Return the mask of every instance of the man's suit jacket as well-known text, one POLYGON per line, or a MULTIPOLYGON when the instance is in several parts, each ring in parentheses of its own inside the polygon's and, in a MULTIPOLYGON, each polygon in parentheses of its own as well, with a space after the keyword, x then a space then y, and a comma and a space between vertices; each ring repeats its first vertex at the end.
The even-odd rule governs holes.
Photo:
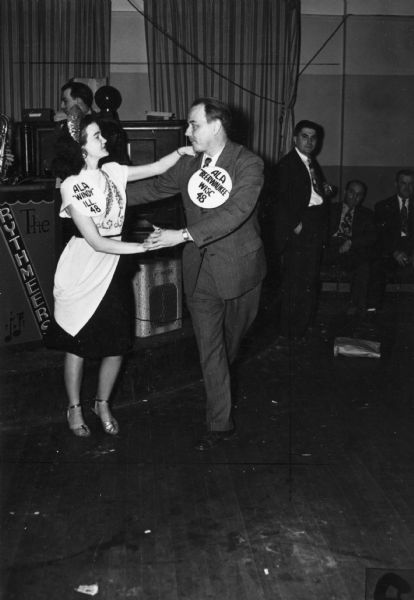
MULTIPOLYGON (((379 202, 374 206, 375 214, 375 221, 377 228, 382 253, 392 255, 394 251, 402 250, 401 228, 401 218, 398 197, 399 196, 395 195, 379 202)), ((402 243, 408 245, 409 252, 414 252, 414 201, 412 198, 409 203, 408 216, 408 238, 402 243)))
POLYGON ((183 271, 184 287, 187 294, 193 294, 204 256, 208 259, 219 294, 222 298, 227 299, 238 297, 259 284, 266 274, 265 255, 258 222, 256 208, 258 198, 263 182, 263 160, 239 144, 228 141, 217 161, 216 165, 226 170, 232 179, 232 189, 225 203, 215 208, 201 208, 192 202, 188 193, 188 183, 191 177, 201 166, 202 154, 195 157, 184 156, 168 171, 154 180, 145 182, 140 186, 135 203, 145 203, 154 201, 181 193, 186 217, 186 224, 195 243, 185 243, 183 254, 183 271))
MULTIPOLYGON (((374 222, 374 216, 373 211, 360 205, 355 207, 352 225, 352 233, 351 237, 352 245, 352 249, 356 251, 367 251, 372 247, 376 240, 376 230, 374 222)), ((343 205, 342 201, 331 204, 329 212, 329 240, 337 232, 340 224, 343 205)))
MULTIPOLYGON (((275 173, 275 190, 276 194, 275 217, 276 248, 279 252, 283 251, 289 239, 294 235, 293 231, 296 227, 303 219, 303 214, 308 206, 311 194, 311 182, 309 172, 295 149, 292 149, 289 153, 282 157, 276 166, 275 173)), ((317 161, 313 159, 315 170, 319 172, 320 181, 324 181, 322 171, 317 161)))

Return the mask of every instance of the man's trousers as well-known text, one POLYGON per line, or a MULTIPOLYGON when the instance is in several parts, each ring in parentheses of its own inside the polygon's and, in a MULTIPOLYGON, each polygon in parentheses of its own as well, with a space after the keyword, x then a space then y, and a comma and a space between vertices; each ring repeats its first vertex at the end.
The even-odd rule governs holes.
POLYGON ((223 299, 219 294, 206 256, 201 267, 196 288, 192 296, 187 297, 187 303, 191 316, 199 351, 202 371, 207 399, 206 412, 207 429, 211 431, 225 431, 230 429, 234 426, 231 415, 231 395, 230 366, 236 358, 242 338, 254 320, 258 311, 261 288, 261 284, 238 297, 231 299, 223 299))

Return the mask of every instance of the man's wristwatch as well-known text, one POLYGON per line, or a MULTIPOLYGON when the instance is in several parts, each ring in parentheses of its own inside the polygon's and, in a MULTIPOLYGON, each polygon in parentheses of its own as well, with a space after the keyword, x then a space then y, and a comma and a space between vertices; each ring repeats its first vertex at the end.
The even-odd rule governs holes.
POLYGON ((186 242, 190 241, 190 236, 188 230, 185 228, 183 228, 182 231, 182 236, 184 241, 186 242))

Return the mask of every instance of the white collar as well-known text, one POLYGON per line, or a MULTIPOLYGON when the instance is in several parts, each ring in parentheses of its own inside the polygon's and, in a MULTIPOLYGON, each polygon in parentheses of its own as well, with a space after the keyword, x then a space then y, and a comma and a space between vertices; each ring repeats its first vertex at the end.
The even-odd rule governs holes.
POLYGON ((407 208, 408 210, 409 200, 408 198, 404 200, 403 199, 402 197, 397 194, 397 196, 399 203, 400 211, 403 205, 407 206, 407 208))
POLYGON ((209 166, 215 166, 216 163, 224 148, 221 148, 218 152, 213 155, 208 155, 208 154, 204 152, 203 155, 201 164, 203 165, 207 157, 211 159, 209 166))
POLYGON ((311 156, 306 155, 303 153, 295 146, 295 149, 302 161, 307 165, 310 163, 308 162, 313 160, 311 156))

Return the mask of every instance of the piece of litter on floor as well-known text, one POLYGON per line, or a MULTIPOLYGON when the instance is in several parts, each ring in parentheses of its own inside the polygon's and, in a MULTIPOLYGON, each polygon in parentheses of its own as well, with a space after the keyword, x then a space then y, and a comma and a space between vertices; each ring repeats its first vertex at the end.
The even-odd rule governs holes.
MULTIPOLYGON (((116 449, 109 449, 111 448, 105 449, 101 449, 99 448, 93 452, 92 453, 93 457, 96 458, 101 457, 99 456, 104 455, 110 453, 116 452, 116 449)), ((87 454, 89 453, 88 451, 87 454)))
POLYGON ((302 453, 301 456, 305 457, 309 457, 313 455, 310 453, 302 453))
POLYGON ((269 575, 269 571, 266 567, 264 570, 264 574, 267 575, 269 575))
POLYGON ((142 399, 142 402, 148 402, 148 399, 142 399))
POLYGON ((381 343, 374 341, 361 339, 342 337, 336 337, 334 341, 334 346, 333 350, 334 356, 342 355, 345 356, 357 357, 380 358, 381 354, 380 353, 381 343))
POLYGON ((80 585, 76 588, 74 588, 77 592, 93 596, 97 594, 99 590, 98 585, 99 584, 93 584, 89 585, 80 585))
POLYGON ((143 532, 146 534, 148 534, 152 532, 150 531, 152 530, 148 529, 143 532))
POLYGON ((32 514, 36 515, 40 515, 40 511, 36 511, 32 514))
POLYGON ((274 404, 278 404, 278 401, 274 400, 270 401, 274 404))

